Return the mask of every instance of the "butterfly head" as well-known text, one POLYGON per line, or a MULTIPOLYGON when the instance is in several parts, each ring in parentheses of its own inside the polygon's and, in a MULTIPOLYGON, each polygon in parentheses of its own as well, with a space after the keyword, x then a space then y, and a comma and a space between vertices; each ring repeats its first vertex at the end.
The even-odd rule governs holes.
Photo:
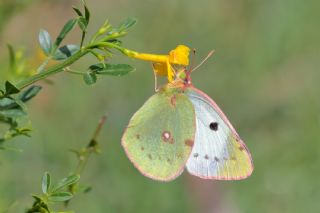
POLYGON ((184 72, 184 76, 183 81, 185 85, 186 86, 190 86, 192 85, 192 81, 191 76, 192 69, 189 70, 185 69, 184 72))
POLYGON ((184 88, 186 88, 192 85, 191 74, 191 70, 189 70, 184 66, 185 67, 180 66, 179 68, 175 67, 176 73, 174 81, 170 82, 166 85, 166 87, 171 88, 180 88, 184 90, 184 88))

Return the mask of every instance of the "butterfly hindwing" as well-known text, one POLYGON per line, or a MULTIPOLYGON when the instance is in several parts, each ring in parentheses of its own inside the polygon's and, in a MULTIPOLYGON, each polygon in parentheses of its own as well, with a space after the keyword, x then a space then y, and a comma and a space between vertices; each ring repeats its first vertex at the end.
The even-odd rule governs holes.
POLYGON ((195 114, 193 106, 190 100, 185 94, 175 91, 161 91, 152 96, 134 115, 131 119, 122 139, 122 144, 129 158, 140 172, 146 176, 157 180, 168 181, 173 179, 181 174, 190 155, 192 150, 195 132, 195 114))
POLYGON ((219 179, 232 180, 243 179, 249 176, 252 172, 253 168, 251 156, 248 150, 224 114, 212 99, 198 89, 191 87, 186 92, 194 106, 196 115, 196 134, 194 147, 186 165, 187 169, 191 174, 208 179, 219 179))

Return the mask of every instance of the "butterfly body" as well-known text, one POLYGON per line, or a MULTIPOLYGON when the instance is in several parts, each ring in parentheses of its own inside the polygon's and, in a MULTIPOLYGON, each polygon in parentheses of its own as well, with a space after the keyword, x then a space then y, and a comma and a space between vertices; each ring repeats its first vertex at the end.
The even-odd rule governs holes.
POLYGON ((227 118, 215 102, 206 94, 193 86, 191 81, 190 72, 185 71, 185 76, 167 84, 164 88, 161 89, 144 104, 131 119, 127 129, 122 138, 122 144, 129 158, 142 174, 151 178, 162 181, 168 181, 174 179, 183 172, 185 167, 190 174, 206 179, 227 180, 236 180, 243 179, 251 175, 253 168, 251 156, 248 150, 227 118), (150 153, 158 159, 150 158, 150 153), (170 143, 171 137, 174 138, 174 143, 170 143), (140 137, 139 141, 136 137, 138 133, 140 137), (166 139, 170 142, 163 143, 166 139), (171 164, 167 159, 171 159, 171 164), (140 149, 143 145, 144 150, 140 149), (141 138, 143 134, 144 139, 141 138))

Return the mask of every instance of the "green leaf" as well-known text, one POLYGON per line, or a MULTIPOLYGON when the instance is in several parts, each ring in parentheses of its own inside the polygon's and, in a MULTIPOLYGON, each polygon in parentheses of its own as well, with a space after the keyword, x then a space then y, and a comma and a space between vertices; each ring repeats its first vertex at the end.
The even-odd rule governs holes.
POLYGON ((126 19, 127 20, 122 21, 118 27, 118 30, 119 32, 124 31, 131 27, 137 23, 137 19, 130 17, 126 19))
POLYGON ((118 76, 122 76, 127 74, 135 70, 133 67, 127 64, 107 64, 99 63, 101 64, 92 65, 88 68, 97 74, 108 75, 118 76))
POLYGON ((52 41, 50 35, 46 30, 42 29, 41 29, 39 33, 39 42, 40 46, 45 54, 48 56, 50 55, 52 48, 52 41))
POLYGON ((82 12, 76 7, 74 6, 72 7, 75 12, 76 12, 79 17, 83 17, 83 16, 82 12))
MULTIPOLYGON (((0 138, 0 142, 6 141, 18 136, 24 135, 25 136, 30 137, 30 134, 29 136, 28 131, 32 131, 30 129, 28 130, 25 128, 14 128, 14 124, 10 124, 10 129, 4 133, 2 138, 0 138)), ((18 149, 16 149, 5 147, 5 149, 13 151, 22 152, 18 149)))
POLYGON ((69 192, 58 192, 50 194, 50 196, 48 198, 49 201, 54 202, 63 202, 71 199, 74 196, 69 192))
POLYGON ((36 195, 30 195, 38 202, 42 202, 42 198, 36 195))
POLYGON ((42 178, 42 192, 46 194, 47 192, 48 194, 49 190, 51 183, 51 177, 49 173, 47 172, 46 171, 42 178))
POLYGON ((60 35, 56 38, 55 45, 58 47, 66 36, 74 27, 77 22, 77 19, 72 19, 70 20, 65 24, 63 28, 59 34, 60 35))
POLYGON ((87 73, 83 75, 83 79, 84 81, 87 85, 91 85, 95 83, 96 83, 97 79, 96 75, 94 74, 96 73, 88 72, 87 73))
POLYGON ((8 49, 9 53, 9 57, 10 71, 13 72, 15 71, 16 67, 16 60, 14 48, 11 46, 13 45, 7 44, 8 49))
POLYGON ((33 131, 29 128, 16 128, 18 129, 14 129, 16 130, 16 134, 23 135, 28 137, 32 137, 29 135, 29 132, 33 131))
POLYGON ((79 181, 80 177, 79 175, 72 175, 66 178, 61 179, 58 183, 53 186, 52 192, 55 192, 59 190, 64 187, 71 185, 79 181))
POLYGON ((80 28, 83 32, 86 32, 86 29, 88 24, 85 18, 84 17, 80 17, 78 20, 78 24, 80 28))
POLYGON ((84 6, 85 14, 85 18, 87 22, 88 23, 89 23, 90 17, 90 12, 84 0, 81 0, 84 6))
POLYGON ((69 45, 65 45, 61 47, 58 49, 57 50, 53 56, 53 59, 56 60, 64 60, 73 55, 80 50, 80 47, 78 45, 70 44, 69 45))
POLYGON ((89 193, 92 189, 92 187, 90 186, 79 186, 78 191, 84 193, 89 193))
POLYGON ((17 87, 8 81, 6 81, 5 84, 5 95, 9 95, 19 93, 20 91, 17 87))
POLYGON ((22 91, 23 92, 19 95, 19 99, 23 102, 27 102, 28 101, 37 95, 38 93, 42 88, 43 87, 39 86, 34 85, 30 87, 26 90, 22 91))
POLYGON ((11 118, 15 118, 20 117, 26 115, 26 111, 25 113, 22 109, 10 109, 8 110, 0 111, 0 116, 10 117, 11 118))
POLYGON ((0 110, 10 109, 16 107, 17 105, 16 101, 14 99, 5 97, 3 98, 1 98, 0 101, 0 110))

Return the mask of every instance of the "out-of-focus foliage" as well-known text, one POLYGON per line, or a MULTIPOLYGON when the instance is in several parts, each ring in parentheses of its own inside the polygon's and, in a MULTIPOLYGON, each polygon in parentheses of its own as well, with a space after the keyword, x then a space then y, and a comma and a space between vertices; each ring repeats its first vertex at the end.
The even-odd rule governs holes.
POLYGON ((30 4, 35 0, 1 0, 0 3, 0 35, 3 29, 3 28, 10 18, 16 13, 20 11, 29 4, 30 4))
MULTIPOLYGON (((137 68, 134 74, 120 79, 106 78, 97 82, 93 88, 87 88, 78 78, 65 74, 57 76, 56 85, 47 85, 31 106, 33 125, 36 131, 32 139, 28 139, 28 143, 20 143, 22 139, 12 143, 23 149, 23 153, 1 152, 0 159, 0 195, 0 210, 5 209, 15 201, 19 203, 10 208, 10 212, 21 212, 31 201, 29 194, 39 187, 39 176, 45 171, 49 170, 53 173, 65 174, 74 161, 67 153, 66 147, 82 146, 78 142, 88 135, 97 118, 107 110, 110 116, 101 141, 102 154, 88 163, 90 172, 82 176, 83 179, 94 183, 92 193, 75 198, 71 208, 78 212, 212 212, 213 208, 231 212, 316 212, 320 207, 320 184, 318 180, 320 159, 319 112, 320 106, 318 78, 320 78, 319 41, 320 34, 319 19, 320 2, 315 0, 299 1, 286 0, 256 1, 235 0, 173 1, 168 0, 160 1, 116 1, 92 0, 87 2, 93 12, 93 25, 100 26, 106 18, 115 23, 123 19, 123 15, 136 17, 140 22, 124 41, 127 46, 139 51, 166 53, 178 44, 184 44, 197 49, 197 62, 212 49, 216 50, 216 55, 193 74, 193 83, 212 97, 226 113, 253 154, 255 169, 253 175, 245 181, 229 182, 208 181, 193 179, 187 173, 172 183, 158 183, 144 177, 131 165, 120 145, 121 135, 130 117, 153 92, 153 76, 150 64, 119 58, 121 63, 127 60, 137 68), (208 192, 211 186, 215 189, 208 192)), ((36 45, 35 35, 38 31, 18 32, 28 42, 32 41, 36 45)), ((37 3, 38 13, 33 16, 36 20, 46 15, 46 11, 41 11, 41 3, 37 3)), ((62 16, 58 23, 64 23, 70 15, 57 12, 56 16, 62 16)), ((51 24, 37 22, 36 30, 51 24)), ((79 70, 87 68, 81 63, 76 66, 79 70)), ((20 16, 30 15, 26 9, 20 16)), ((66 0, 59 3, 63 9, 66 0)), ((49 30, 58 33, 58 29, 53 28, 49 30)), ((3 63, 0 67, 6 67, 8 63, 3 63)), ((0 78, 4 75, 1 69, 0 78)), ((15 43, 10 39, 7 43, 15 43)))

